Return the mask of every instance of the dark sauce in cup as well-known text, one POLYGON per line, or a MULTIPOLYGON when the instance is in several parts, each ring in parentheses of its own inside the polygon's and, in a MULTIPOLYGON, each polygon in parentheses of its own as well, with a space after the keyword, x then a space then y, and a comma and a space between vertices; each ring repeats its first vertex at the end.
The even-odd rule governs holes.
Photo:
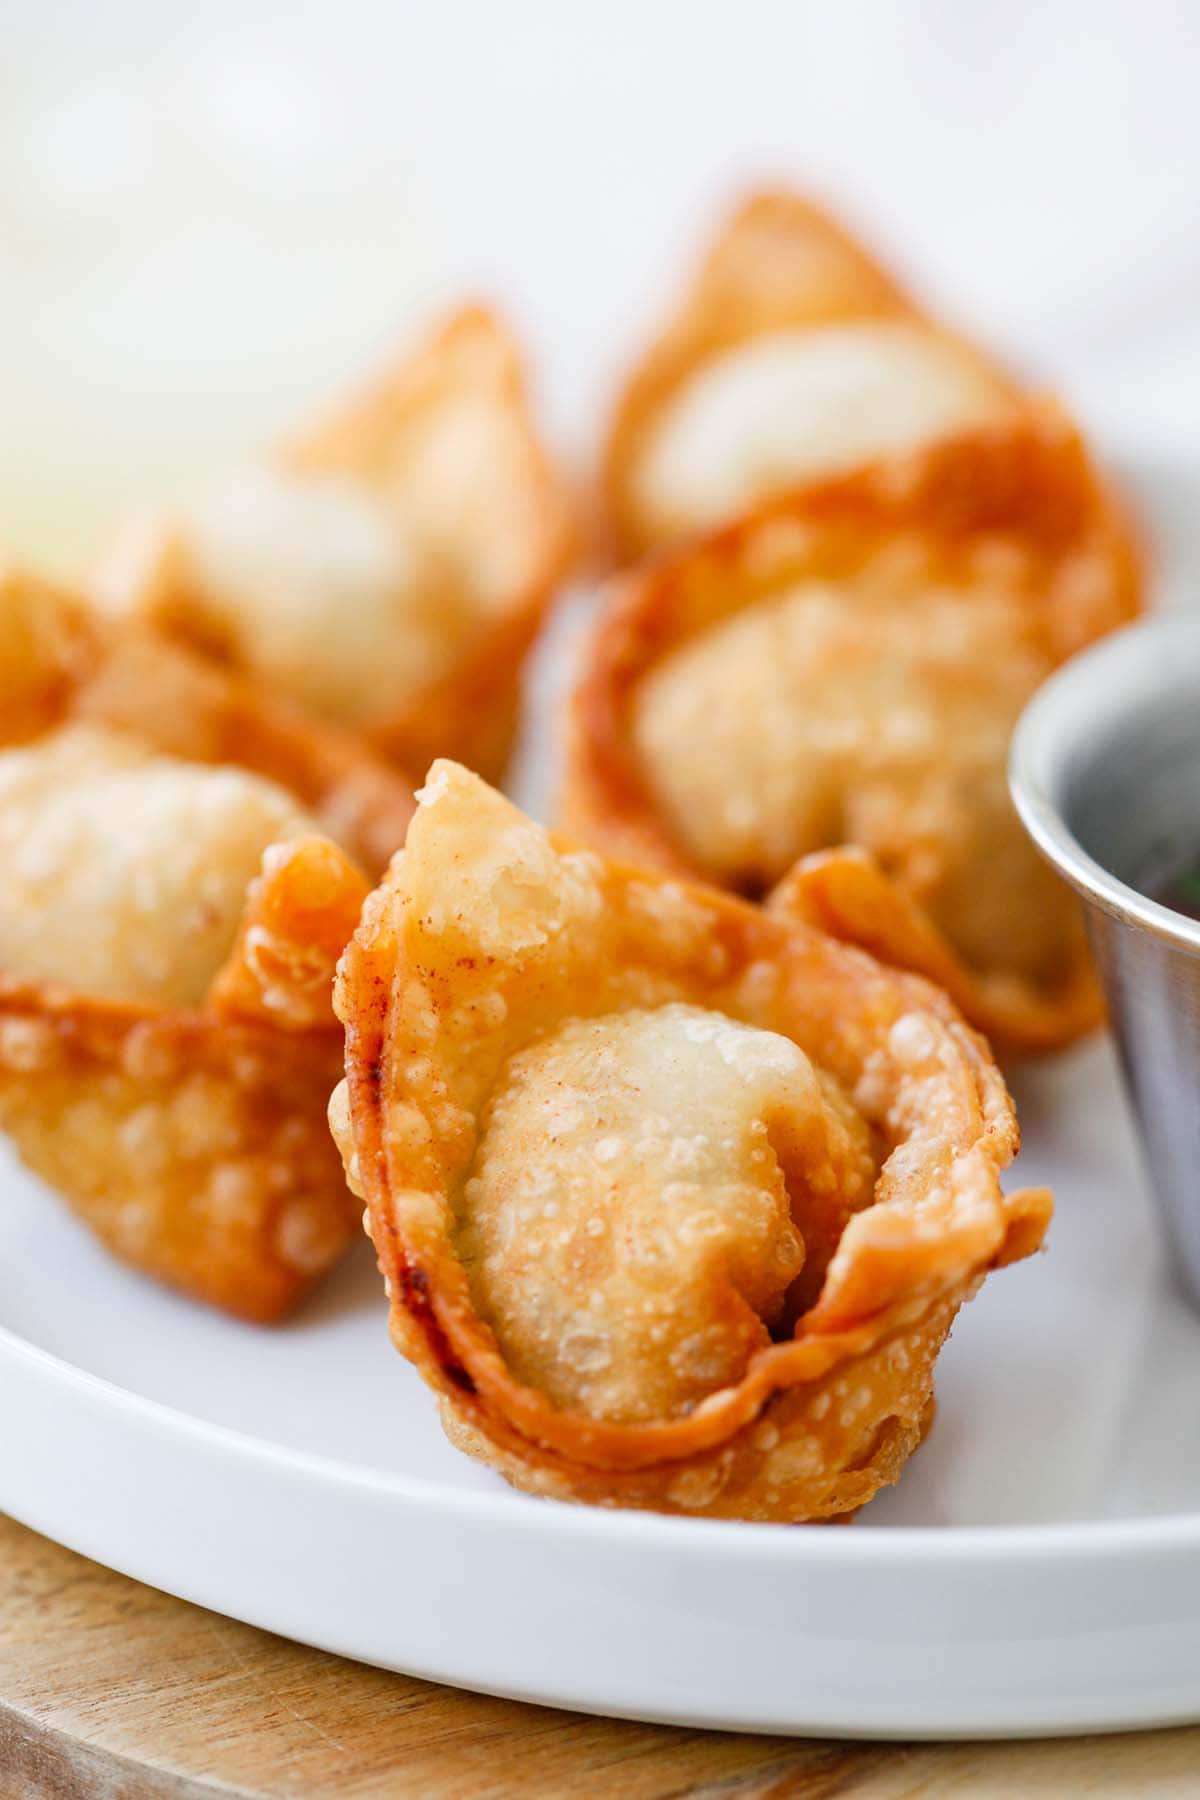
POLYGON ((1200 855, 1195 855, 1165 874, 1160 867, 1150 877, 1139 884, 1149 898, 1179 914, 1194 919, 1200 919, 1200 855))

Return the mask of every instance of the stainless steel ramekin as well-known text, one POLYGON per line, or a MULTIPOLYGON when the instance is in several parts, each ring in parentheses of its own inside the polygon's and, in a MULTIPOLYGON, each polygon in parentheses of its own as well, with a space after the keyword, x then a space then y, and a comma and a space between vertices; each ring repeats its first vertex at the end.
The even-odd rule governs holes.
POLYGON ((1104 983, 1124 1074, 1172 1250, 1174 1270, 1195 1306, 1200 1307, 1200 920, 1189 919, 1144 896, 1137 883, 1200 859, 1200 612, 1155 618, 1121 631, 1072 660, 1041 688, 1021 718, 1011 747, 1010 782, 1017 810, 1041 853, 1083 897, 1092 945, 1104 983))

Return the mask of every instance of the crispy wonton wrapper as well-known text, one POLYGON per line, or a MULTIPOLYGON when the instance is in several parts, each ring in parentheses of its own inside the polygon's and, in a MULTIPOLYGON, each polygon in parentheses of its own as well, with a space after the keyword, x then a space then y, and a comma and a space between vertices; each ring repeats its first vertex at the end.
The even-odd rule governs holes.
POLYGON ((218 668, 152 630, 108 622, 62 589, 18 570, 0 568, 0 747, 30 740, 68 721, 86 721, 124 731, 170 755, 201 764, 233 764, 276 781, 312 812, 324 830, 372 874, 382 869, 403 839, 413 811, 412 780, 375 756, 352 735, 311 720, 270 697, 251 680, 218 668))
POLYGON ((605 860, 545 833, 463 768, 440 762, 431 771, 405 849, 372 899, 340 966, 336 1005, 346 1024, 347 1080, 330 1107, 352 1182, 362 1192, 391 1300, 393 1338, 436 1392, 449 1437, 527 1491, 577 1501, 704 1515, 786 1521, 844 1517, 897 1477, 931 1419, 933 1362, 958 1309, 990 1271, 1039 1245, 1051 1211, 1045 1192, 1002 1193, 998 1177, 1018 1143, 1012 1103, 984 1045, 939 992, 801 924, 715 891, 605 860))
MULTIPOLYGON (((198 1005, 113 998, 5 972, 0 946, 0 1123, 29 1167, 59 1191, 108 1246, 132 1265, 249 1320, 277 1320, 339 1258, 357 1232, 358 1214, 324 1124, 328 1090, 341 1073, 341 1035, 331 1010, 332 971, 370 885, 344 853, 320 838, 297 839, 266 850, 263 875, 249 887, 237 940, 198 1005)), ((0 581, 0 743, 34 747, 57 728, 110 729, 188 761, 233 764, 269 776, 375 867, 402 839, 412 805, 407 785, 352 742, 265 703, 248 685, 146 635, 106 632, 69 596, 11 572, 0 581)), ((167 832, 160 848, 165 858, 184 850, 167 832)), ((145 932, 133 916, 125 931, 145 932)))
POLYGON ((1098 502, 1092 469, 1077 434, 1048 403, 1011 425, 978 431, 789 495, 614 582, 587 651, 572 710, 561 817, 565 830, 610 852, 761 896, 785 875, 794 859, 850 841, 874 853, 884 874, 862 855, 818 857, 790 876, 784 900, 818 925, 934 979, 999 1047, 1016 1052, 1053 1049, 1095 1026, 1103 1011, 1076 904, 1028 846, 1004 784, 1008 736, 1024 701, 1054 665, 1135 614, 1141 602, 1138 562, 1122 520, 1098 502))
POLYGON ((249 559, 277 554, 281 537, 298 543, 258 606, 272 616, 266 648, 254 639, 235 573, 215 595, 186 519, 136 524, 117 543, 94 581, 95 596, 104 607, 144 619, 230 667, 243 667, 307 710, 363 735, 379 753, 405 768, 425 768, 433 755, 450 752, 497 776, 509 755, 516 724, 521 666, 572 555, 574 537, 566 494, 533 429, 517 347, 503 324, 484 307, 470 306, 453 315, 422 348, 275 457, 271 481, 302 483, 285 515, 264 513, 249 559), (373 592, 380 611, 368 618, 356 581, 371 562, 371 533, 352 509, 355 496, 400 538, 399 592, 373 592), (324 510, 352 502, 350 524, 340 527, 340 566, 319 523, 324 510), (356 659, 335 688, 333 670, 346 645, 356 659), (418 631, 429 674, 409 671, 418 631), (411 625, 405 622, 402 583, 416 582, 411 625), (323 610, 310 610, 305 594, 323 587, 323 610))
POLYGON ((687 296, 637 366, 616 407, 605 452, 603 473, 610 548, 616 561, 628 561, 650 547, 723 522, 792 488, 983 425, 1011 422, 1029 403, 1021 388, 997 362, 927 318, 891 276, 825 212, 796 194, 769 190, 749 197, 732 215, 709 252, 687 296))

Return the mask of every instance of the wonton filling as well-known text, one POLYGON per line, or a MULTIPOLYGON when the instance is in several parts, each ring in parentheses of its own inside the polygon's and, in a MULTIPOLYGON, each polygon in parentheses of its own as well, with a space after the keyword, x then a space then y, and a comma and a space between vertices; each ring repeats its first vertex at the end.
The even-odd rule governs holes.
POLYGON ((270 781, 232 767, 205 767, 153 752, 131 736, 79 724, 27 746, 0 752, 0 971, 21 980, 62 983, 83 994, 170 1006, 197 1005, 232 948, 250 882, 257 876, 266 846, 317 829, 288 793, 270 781))
POLYGON ((1045 656, 1029 638, 1022 609, 1003 597, 927 589, 899 594, 868 588, 849 594, 813 580, 723 620, 667 656, 640 684, 633 709, 633 736, 659 808, 677 840, 712 878, 760 894, 808 852, 842 843, 861 844, 924 906, 959 952, 976 967, 1016 969, 1035 978, 1053 974, 1064 957, 1077 951, 1081 928, 1077 906, 1034 852, 1010 805, 1005 776, 1009 736, 1024 702, 1050 669, 1045 656))
POLYGON ((275 688, 321 716, 345 725, 381 714, 444 673, 452 661, 458 635, 455 598, 411 530, 404 529, 394 510, 361 484, 340 476, 287 477, 257 468, 221 484, 196 506, 182 528, 193 625, 218 651, 230 650, 275 688))
POLYGON ((1004 413, 1011 404, 1001 383, 967 353, 914 323, 869 321, 864 323, 781 329, 739 344, 705 363, 671 399, 642 453, 636 479, 642 506, 664 536, 731 518, 767 497, 813 479, 836 474, 880 455, 913 450, 934 439, 986 423, 1004 413))
POLYGON ((868 1128, 833 1081, 788 1039, 693 1005, 671 1004, 567 1022, 512 1058, 489 1107, 472 1175, 465 1187, 457 1242, 480 1314, 492 1325, 512 1373, 559 1404, 610 1421, 633 1422, 681 1416, 706 1395, 739 1379, 749 1359, 812 1302, 845 1219, 871 1198, 875 1169, 868 1128))

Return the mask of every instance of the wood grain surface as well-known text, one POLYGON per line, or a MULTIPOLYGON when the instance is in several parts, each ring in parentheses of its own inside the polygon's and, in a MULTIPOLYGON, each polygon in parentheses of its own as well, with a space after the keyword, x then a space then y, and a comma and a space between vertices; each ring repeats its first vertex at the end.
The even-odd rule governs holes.
POLYGON ((1116 1800, 1191 1800, 1200 1793, 1200 1730, 1021 1744, 932 1746, 854 1745, 700 1732, 609 1721, 477 1696, 344 1662, 182 1603, 95 1565, 0 1517, 0 1800, 212 1800, 219 1795, 271 1800, 736 1800, 1001 1800, 1057 1800, 1076 1795, 1116 1800))

